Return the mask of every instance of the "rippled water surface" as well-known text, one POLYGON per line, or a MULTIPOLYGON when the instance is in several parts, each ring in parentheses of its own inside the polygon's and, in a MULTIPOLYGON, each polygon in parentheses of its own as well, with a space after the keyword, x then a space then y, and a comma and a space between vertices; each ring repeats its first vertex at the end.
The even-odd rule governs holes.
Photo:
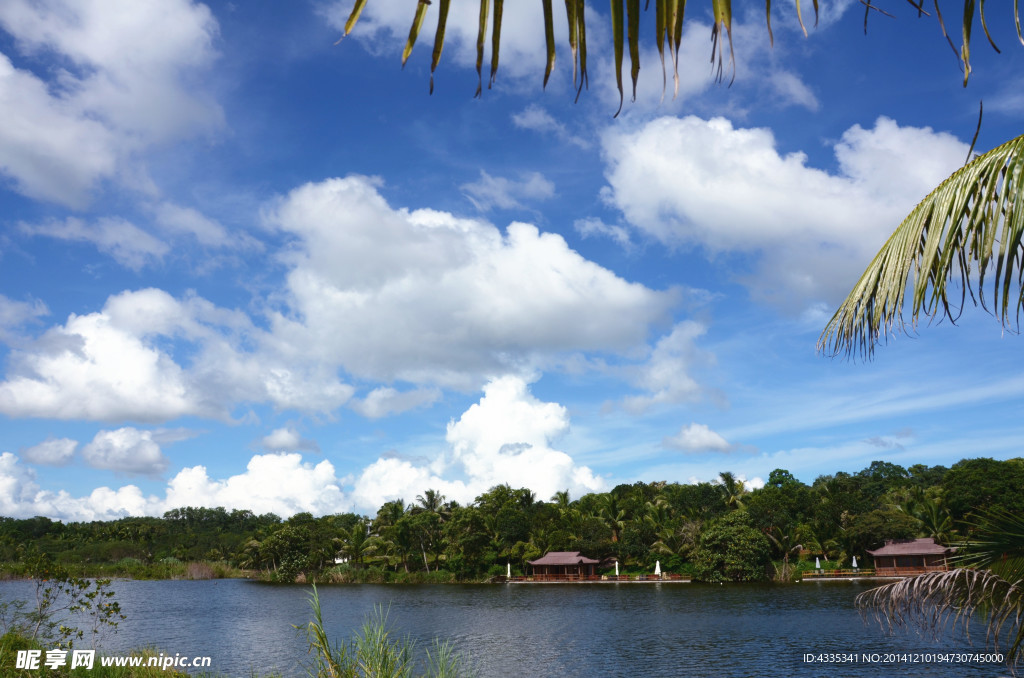
MULTIPOLYGON (((533 585, 333 586, 319 589, 325 623, 331 638, 347 637, 379 604, 389 609, 389 619, 401 634, 409 634, 422 648, 438 637, 451 640, 462 654, 470 658, 479 676, 888 676, 1007 676, 1003 665, 927 663, 923 662, 822 664, 804 662, 805 654, 839 653, 874 654, 921 652, 984 651, 957 639, 934 640, 906 634, 887 638, 875 624, 866 625, 853 607, 853 597, 868 585, 855 582, 817 582, 786 586, 667 584, 533 585)), ((262 675, 276 670, 287 676, 302 676, 307 646, 292 626, 309 621, 308 589, 296 586, 274 586, 239 580, 202 581, 114 582, 117 598, 128 617, 117 634, 104 640, 103 649, 112 653, 151 644, 168 654, 212 656, 214 671, 229 676, 262 675)), ((27 596, 27 582, 2 582, 0 588, 2 599, 27 596)))

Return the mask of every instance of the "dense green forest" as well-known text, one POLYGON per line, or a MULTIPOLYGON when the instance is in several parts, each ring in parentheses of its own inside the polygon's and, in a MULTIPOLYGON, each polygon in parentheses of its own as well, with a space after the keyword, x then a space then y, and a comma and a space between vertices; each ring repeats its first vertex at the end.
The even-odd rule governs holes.
POLYGON ((565 491, 544 499, 525 489, 497 486, 463 506, 428 488, 411 503, 387 502, 371 517, 349 513, 315 517, 305 512, 283 519, 273 514, 256 515, 250 511, 187 507, 166 512, 163 517, 134 517, 106 522, 63 523, 42 517, 27 519, 0 518, 0 573, 19 575, 19 564, 41 557, 86 573, 104 564, 120 565, 125 575, 173 571, 159 566, 192 561, 219 562, 274 581, 425 581, 478 580, 507 571, 526 572, 526 562, 552 550, 579 551, 592 558, 617 559, 624 571, 651 571, 658 560, 666 571, 689 573, 702 581, 787 579, 797 561, 821 559, 827 567, 849 566, 852 555, 867 567, 869 550, 889 539, 926 536, 948 545, 969 538, 974 513, 994 509, 1024 514, 1024 458, 1003 461, 981 458, 961 461, 949 468, 919 464, 907 468, 878 460, 859 472, 821 476, 808 486, 783 469, 772 471, 764 487, 748 492, 734 474, 723 472, 716 483, 683 484, 663 482, 622 484, 607 492, 572 498, 565 491))

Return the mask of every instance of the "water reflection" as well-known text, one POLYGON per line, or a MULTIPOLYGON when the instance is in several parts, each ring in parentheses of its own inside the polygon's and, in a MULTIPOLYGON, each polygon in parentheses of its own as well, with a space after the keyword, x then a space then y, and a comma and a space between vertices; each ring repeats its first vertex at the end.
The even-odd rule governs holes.
MULTIPOLYGON (((708 586, 685 584, 390 586, 357 585, 325 587, 320 590, 324 618, 330 638, 345 638, 382 604, 400 634, 412 636, 420 647, 429 646, 435 637, 452 640, 483 677, 555 673, 564 676, 997 676, 1007 673, 1003 666, 974 664, 822 665, 803 663, 804 653, 862 653, 954 651, 969 646, 951 638, 937 643, 911 635, 885 637, 876 626, 865 625, 851 603, 865 583, 832 581, 785 586, 708 586)), ((300 676, 307 646, 292 626, 308 622, 307 588, 274 586, 238 580, 191 582, 115 582, 114 588, 128 620, 103 646, 111 653, 151 644, 168 654, 211 655, 214 670, 232 677, 279 671, 287 676, 300 676)), ((0 597, 29 597, 28 582, 2 582, 0 597)))

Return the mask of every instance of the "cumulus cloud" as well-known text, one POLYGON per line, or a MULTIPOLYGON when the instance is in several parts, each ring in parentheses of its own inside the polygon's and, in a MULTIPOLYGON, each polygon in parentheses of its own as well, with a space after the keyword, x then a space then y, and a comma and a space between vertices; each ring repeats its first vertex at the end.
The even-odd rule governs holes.
POLYGON ((882 116, 872 129, 850 127, 834 147, 839 169, 835 174, 809 167, 804 153, 779 154, 770 130, 737 128, 723 118, 706 119, 693 117, 656 119, 634 131, 612 128, 603 138, 608 184, 602 194, 609 203, 621 210, 630 226, 672 247, 699 246, 712 256, 729 251, 755 255, 755 269, 739 275, 754 296, 799 310, 816 301, 834 302, 842 296, 889 233, 927 192, 961 164, 968 147, 951 135, 926 128, 902 127, 882 116))
POLYGON ((161 422, 188 415, 227 418, 233 406, 246 401, 270 402, 279 408, 329 412, 345 402, 354 389, 340 382, 331 368, 290 357, 286 359, 268 350, 258 354, 240 347, 247 344, 264 345, 265 336, 244 313, 222 308, 194 295, 178 300, 161 290, 151 288, 112 296, 101 311, 81 316, 72 314, 64 325, 55 327, 11 353, 7 379, 0 383, 0 411, 13 417, 35 416, 67 419, 80 418, 103 421, 161 422))
POLYGON ((161 515, 163 505, 154 497, 144 497, 139 487, 128 485, 115 490, 105 487, 96 488, 90 494, 83 497, 75 497, 63 490, 55 492, 41 488, 36 479, 35 471, 19 463, 19 457, 9 452, 0 453, 0 514, 17 518, 25 518, 40 515, 66 521, 111 520, 129 515, 161 515))
POLYGON ((0 169, 24 195, 83 208, 96 182, 122 175, 133 185, 146 185, 145 176, 130 177, 132 156, 148 145, 215 128, 222 123, 222 111, 191 79, 190 74, 207 69, 215 57, 213 41, 218 29, 208 7, 185 0, 171 0, 159 3, 140 3, 129 0, 11 0, 0 4, 0 27, 12 37, 15 49, 36 59, 51 58, 54 66, 43 70, 47 76, 14 67, 8 55, 0 54, 0 119, 0 169))
POLYGON ((465 184, 459 187, 479 211, 488 211, 493 208, 506 209, 521 209, 525 206, 519 200, 544 200, 554 197, 554 184, 538 172, 525 173, 519 181, 501 177, 494 177, 480 169, 480 180, 465 184))
POLYGON ((21 453, 23 458, 30 463, 43 465, 58 466, 66 465, 71 461, 78 446, 78 441, 66 438, 50 438, 38 444, 25 449, 21 453))
POLYGON ((315 440, 303 438, 299 432, 293 426, 287 426, 282 428, 276 429, 262 439, 260 444, 267 450, 279 452, 292 452, 301 450, 305 450, 318 452, 321 450, 315 440))
POLYGON ((525 380, 515 376, 505 376, 489 382, 480 401, 466 410, 458 420, 449 423, 446 436, 449 450, 430 461, 415 461, 388 455, 367 466, 354 483, 353 502, 365 508, 374 508, 389 500, 414 497, 429 488, 438 490, 450 499, 468 502, 497 484, 507 483, 514 487, 528 487, 541 497, 568 488, 576 495, 603 489, 604 483, 588 467, 577 465, 569 455, 552 448, 552 444, 570 430, 567 410, 557 403, 543 402, 532 395, 525 380))
POLYGON ((168 507, 193 506, 223 506, 230 509, 250 509, 257 513, 272 512, 282 516, 288 516, 305 511, 318 515, 345 511, 348 506, 332 464, 326 460, 314 465, 303 463, 299 453, 257 455, 251 458, 244 472, 222 480, 210 479, 204 466, 185 468, 170 480, 164 504, 168 507))
MULTIPOLYGON (((604 490, 605 481, 552 445, 569 430, 569 416, 564 406, 534 398, 523 378, 508 376, 491 380, 481 399, 448 425, 445 441, 433 459, 386 454, 352 477, 339 478, 331 461, 308 464, 297 451, 253 455, 244 472, 224 478, 213 478, 202 464, 182 469, 169 480, 163 497, 145 496, 132 484, 113 490, 104 486, 81 498, 40 489, 33 469, 20 464, 18 457, 10 453, 0 454, 0 514, 19 517, 41 515, 67 520, 111 519, 127 515, 159 515, 171 508, 183 506, 221 506, 289 516, 304 510, 319 515, 356 509, 373 511, 386 501, 400 497, 408 500, 428 489, 437 489, 448 497, 465 503, 498 484, 529 488, 542 497, 567 488, 575 495, 604 490)), ((129 427, 100 433, 83 449, 82 456, 90 465, 126 473, 156 475, 166 470, 167 462, 158 443, 182 438, 182 431, 146 431, 129 427)), ((273 431, 262 441, 267 447, 298 448, 307 444, 292 426, 273 431)))
MULTIPOLYGON (((626 281, 570 249, 562 237, 523 223, 512 223, 504 232, 483 221, 458 218, 442 211, 391 209, 371 179, 353 177, 302 186, 277 202, 267 219, 292 239, 279 257, 288 269, 285 288, 265 315, 255 320, 243 311, 221 308, 189 291, 178 299, 155 287, 111 295, 100 311, 70 317, 34 338, 21 338, 9 355, 5 379, 0 382, 0 412, 11 416, 157 423, 188 415, 226 419, 244 403, 268 403, 279 409, 329 414, 346 403, 366 417, 385 416, 434 402, 443 388, 478 389, 492 374, 531 372, 560 366, 587 352, 622 354, 644 344, 652 327, 663 322, 680 300, 676 290, 659 291, 626 281), (360 399, 340 375, 385 384, 405 383, 407 387, 377 386, 360 399)), ((31 309, 8 301, 1 306, 13 318, 24 319, 31 309)))
POLYGON ((355 176, 304 185, 283 198, 267 219, 296 238, 284 261, 292 268, 286 281, 291 311, 271 317, 273 338, 282 348, 344 369, 357 377, 386 382, 403 381, 420 386, 477 389, 490 374, 525 373, 555 364, 569 354, 586 351, 624 352, 644 342, 651 326, 664 320, 678 296, 628 282, 572 251, 562 237, 523 223, 511 223, 504 233, 490 224, 428 209, 410 210, 390 208, 378 191, 379 181, 355 176))
POLYGON ((168 468, 168 460, 155 440, 151 431, 139 430, 129 426, 115 430, 98 432, 92 441, 84 446, 82 452, 83 459, 91 466, 95 468, 111 470, 121 473, 157 477, 168 468))
POLYGON ((147 265, 161 260, 170 249, 167 244, 122 218, 101 218, 89 223, 77 218, 70 217, 62 221, 51 221, 46 223, 33 225, 24 223, 20 224, 21 231, 29 235, 50 237, 61 240, 92 243, 101 251, 108 254, 125 267, 137 271, 147 265))
POLYGON ((692 423, 681 428, 677 435, 670 437, 666 437, 663 441, 664 446, 688 452, 729 452, 731 447, 727 440, 704 424, 692 423))

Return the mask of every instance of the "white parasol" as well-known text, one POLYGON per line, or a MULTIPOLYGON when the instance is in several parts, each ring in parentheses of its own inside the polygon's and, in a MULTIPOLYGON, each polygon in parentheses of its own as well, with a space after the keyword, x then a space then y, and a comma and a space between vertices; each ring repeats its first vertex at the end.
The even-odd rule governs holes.
POLYGON ((657 560, 655 568, 654 573, 657 577, 661 575, 660 560, 657 560))

